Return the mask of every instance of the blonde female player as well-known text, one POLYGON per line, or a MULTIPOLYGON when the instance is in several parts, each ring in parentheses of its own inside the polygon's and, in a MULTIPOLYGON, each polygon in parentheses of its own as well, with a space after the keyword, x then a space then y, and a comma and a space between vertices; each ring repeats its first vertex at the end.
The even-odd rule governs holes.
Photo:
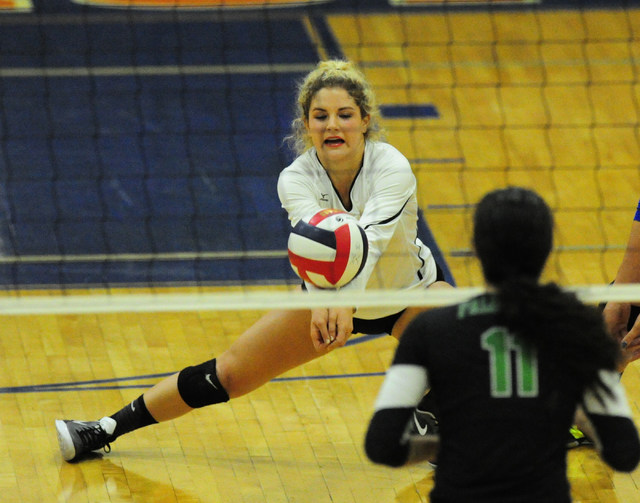
MULTIPOLYGON (((367 288, 417 289, 437 285, 445 286, 431 252, 417 237, 417 218, 416 180, 407 159, 394 147, 380 141, 379 113, 371 86, 351 62, 332 60, 320 63, 300 84, 298 99, 298 117, 294 120, 292 139, 300 155, 279 177, 278 194, 292 224, 325 208, 338 208, 354 215, 365 230, 369 244, 369 253, 365 267, 355 281, 343 288, 358 291, 367 288)), ((109 451, 111 442, 126 433, 157 422, 172 420, 197 408, 227 401, 253 391, 275 377, 345 344, 352 333, 387 333, 398 338, 408 323, 421 309, 417 308, 359 309, 343 307, 305 310, 281 310, 269 312, 238 337, 228 349, 217 357, 183 370, 162 380, 120 411, 96 421, 57 420, 56 425, 62 457, 69 462, 79 460, 89 452, 103 448, 109 451)))

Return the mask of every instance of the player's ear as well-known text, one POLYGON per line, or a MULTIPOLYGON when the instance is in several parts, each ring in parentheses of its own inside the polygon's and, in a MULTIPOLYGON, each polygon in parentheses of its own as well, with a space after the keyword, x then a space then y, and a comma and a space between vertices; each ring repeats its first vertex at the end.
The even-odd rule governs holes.
POLYGON ((363 135, 365 132, 366 134, 369 125, 370 119, 371 118, 370 115, 367 115, 363 117, 362 122, 362 127, 361 127, 363 135))

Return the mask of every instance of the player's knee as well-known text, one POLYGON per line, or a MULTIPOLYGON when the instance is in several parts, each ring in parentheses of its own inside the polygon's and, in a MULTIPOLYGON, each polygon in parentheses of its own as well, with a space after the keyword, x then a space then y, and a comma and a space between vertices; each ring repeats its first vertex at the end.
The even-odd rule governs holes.
POLYGON ((219 380, 216 371, 216 358, 198 365, 185 368, 179 373, 177 385, 181 397, 186 404, 193 408, 200 408, 205 406, 228 401, 229 395, 219 380))

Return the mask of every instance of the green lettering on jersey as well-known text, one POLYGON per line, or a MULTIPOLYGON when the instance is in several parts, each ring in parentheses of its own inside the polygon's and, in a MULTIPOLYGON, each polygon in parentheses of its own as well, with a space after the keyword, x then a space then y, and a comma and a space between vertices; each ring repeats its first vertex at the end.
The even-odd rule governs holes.
POLYGON ((488 351, 490 363, 491 395, 495 398, 507 398, 513 396, 513 378, 512 373, 513 361, 515 357, 516 387, 516 394, 520 397, 534 397, 538 395, 539 388, 538 383, 538 364, 536 348, 511 334, 502 327, 493 327, 481 334, 481 347, 488 351))
POLYGON ((466 317, 493 313, 497 311, 497 301, 495 297, 490 297, 484 296, 472 299, 464 303, 458 305, 457 318, 461 319, 466 317))

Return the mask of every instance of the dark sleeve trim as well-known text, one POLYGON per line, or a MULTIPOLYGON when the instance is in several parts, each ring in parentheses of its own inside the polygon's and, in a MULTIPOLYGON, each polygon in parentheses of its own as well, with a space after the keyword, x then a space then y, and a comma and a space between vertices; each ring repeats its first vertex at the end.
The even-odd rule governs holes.
POLYGON ((386 465, 392 467, 399 467, 404 465, 407 461, 409 453, 409 446, 407 442, 403 440, 403 436, 414 409, 397 408, 399 409, 384 409, 376 411, 370 422, 365 441, 365 451, 370 460, 375 463, 386 465))
POLYGON ((590 419, 596 430, 596 434, 600 440, 601 448, 600 455, 605 462, 614 469, 619 471, 628 472, 633 471, 640 461, 640 440, 635 426, 633 422, 630 418, 615 416, 607 416, 596 414, 591 414, 590 419))
POLYGON ((368 224, 365 228, 365 230, 372 226, 379 225, 384 225, 396 219, 401 215, 411 198, 410 198, 405 201, 405 202, 399 211, 394 215, 386 219, 379 222, 376 222, 368 224))

